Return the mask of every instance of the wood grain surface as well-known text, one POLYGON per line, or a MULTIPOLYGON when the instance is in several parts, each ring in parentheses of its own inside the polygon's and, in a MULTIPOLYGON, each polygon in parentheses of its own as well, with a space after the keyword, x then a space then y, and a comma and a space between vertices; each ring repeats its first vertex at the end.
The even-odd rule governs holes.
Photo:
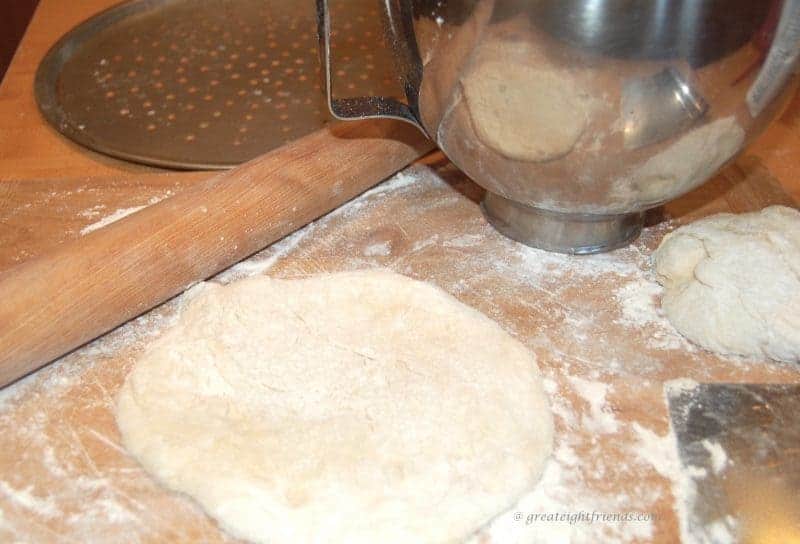
MULTIPOLYGON (((741 161, 698 190, 668 206, 665 217, 655 217, 636 244, 609 254, 589 257, 560 256, 527 248, 498 235, 484 220, 478 205, 482 192, 437 152, 415 166, 214 279, 223 282, 262 272, 278 277, 298 277, 313 273, 381 266, 434 283, 499 322, 535 353, 546 380, 557 423, 556 455, 541 489, 548 501, 529 503, 544 509, 638 511, 655 514, 658 518, 645 526, 597 525, 598 535, 634 542, 675 542, 678 535, 676 484, 663 474, 671 446, 663 386, 671 379, 686 378, 704 382, 800 382, 798 367, 764 360, 748 361, 714 356, 683 341, 658 312, 659 290, 649 269, 649 255, 664 234, 685 221, 717 211, 746 211, 770 203, 791 203, 776 181, 755 161, 741 161), (603 388, 602 405, 585 393, 585 388, 603 388), (609 418, 598 428, 598 417, 609 418)), ((225 542, 230 540, 190 499, 161 489, 122 449, 113 416, 114 397, 137 355, 171 323, 183 297, 178 297, 2 391, 0 423, 7 446, 0 451, 0 539, 35 541, 225 542)), ((170 190, 187 192, 164 178, 109 195, 96 194, 108 210, 139 205, 170 190)), ((71 185, 63 199, 43 183, 40 194, 66 207, 58 214, 73 232, 65 237, 80 237, 79 230, 97 220, 77 213, 94 207, 83 197, 67 208, 77 189, 71 185)), ((476 536, 479 542, 506 542, 486 528, 476 536)), ((523 539, 536 527, 519 526, 511 533, 523 539)))
POLYGON ((0 386, 5 385, 173 296, 195 283, 250 255, 349 200, 430 150, 434 146, 411 125, 395 121, 377 121, 334 124, 238 167, 198 183, 181 192, 79 238, 69 241, 3 272, 0 277, 0 386))
MULTIPOLYGON (((48 49, 67 31, 90 16, 117 3, 117 0, 82 0, 78 2, 64 2, 60 0, 41 0, 24 38, 0 87, 0 180, 55 179, 72 179, 89 176, 101 180, 119 179, 159 171, 153 168, 117 160, 87 150, 62 137, 43 120, 35 103, 33 92, 33 84, 36 68, 48 49)), ((758 159, 795 199, 800 199, 800 178, 797 174, 798 164, 797 151, 800 147, 800 95, 796 95, 784 113, 745 153, 758 159)))
MULTIPOLYGON (((781 117, 744 155, 705 185, 666 207, 665 217, 651 216, 650 225, 634 245, 601 257, 562 257, 523 248, 492 231, 477 206, 482 192, 436 152, 393 179, 214 278, 223 282, 258 273, 291 278, 318 272, 381 266, 437 284, 494 319, 533 350, 545 377, 557 424, 555 467, 538 490, 548 501, 530 503, 550 510, 607 509, 657 513, 657 520, 642 527, 606 525, 590 528, 592 541, 677 542, 680 488, 664 468, 672 451, 663 387, 671 379, 686 378, 704 382, 800 383, 800 372, 795 366, 714 356, 684 342, 658 312, 660 292, 649 271, 649 254, 667 231, 695 218, 721 211, 747 211, 778 203, 797 205, 800 194, 800 101, 796 97, 781 117), (600 406, 583 393, 587 385, 605 392, 600 406), (597 410, 615 424, 598 433, 597 410)), ((0 457, 0 540, 36 542, 232 542, 189 498, 164 491, 122 449, 112 410, 116 393, 139 353, 170 324, 182 302, 179 296, 7 388, 0 391, 0 427, 4 434, 0 457)), ((108 159, 72 145, 43 123, 33 103, 32 84, 36 64, 50 45, 74 24, 109 4, 110 0, 85 0, 79 3, 43 0, 0 91, 0 271, 58 251, 62 246, 111 228, 98 226, 119 212, 142 206, 158 206, 206 182, 209 173, 168 173, 108 159)), ((571 527, 515 527, 512 535, 531 542, 536 531, 560 531, 569 538, 571 527)), ((476 536, 478 542, 502 542, 494 532, 484 530, 476 536)), ((147 207, 126 219, 138 223, 147 207)))

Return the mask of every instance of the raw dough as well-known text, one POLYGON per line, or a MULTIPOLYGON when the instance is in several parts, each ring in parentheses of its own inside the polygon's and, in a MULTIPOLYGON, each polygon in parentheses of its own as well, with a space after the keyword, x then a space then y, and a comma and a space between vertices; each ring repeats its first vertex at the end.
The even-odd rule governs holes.
POLYGON ((765 357, 790 362, 800 362, 800 212, 784 206, 771 206, 759 212, 738 215, 720 214, 703 219, 678 229, 665 238, 654 255, 655 270, 666 289, 662 303, 668 318, 681 333, 694 342, 714 352, 747 356, 765 357))
POLYGON ((185 307, 178 322, 141 357, 119 394, 116 416, 125 447, 166 486, 193 496, 230 534, 259 542, 372 543, 449 542, 459 540, 505 509, 536 483, 552 447, 552 419, 533 355, 491 320, 435 287, 384 270, 313 276, 300 280, 249 279, 225 286, 208 283, 185 307))
POLYGON ((525 161, 539 162, 558 158, 570 152, 585 129, 587 115, 585 102, 577 91, 578 86, 567 77, 554 70, 536 68, 520 64, 493 60, 481 62, 462 80, 465 98, 475 132, 483 143, 497 152, 509 158, 525 161))

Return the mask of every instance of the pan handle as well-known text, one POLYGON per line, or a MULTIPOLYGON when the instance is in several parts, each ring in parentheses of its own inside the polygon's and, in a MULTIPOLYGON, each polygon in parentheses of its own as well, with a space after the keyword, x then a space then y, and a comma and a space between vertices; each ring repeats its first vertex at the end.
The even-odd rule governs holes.
POLYGON ((399 75, 408 103, 404 103, 392 97, 380 96, 346 97, 334 99, 332 93, 331 58, 330 54, 331 34, 331 20, 328 0, 316 0, 319 49, 327 103, 331 112, 335 118, 343 120, 374 118, 393 118, 410 123, 427 135, 427 133, 419 120, 418 99, 422 69, 411 22, 410 3, 403 0, 388 0, 384 2, 387 20, 388 33, 399 70, 399 75))

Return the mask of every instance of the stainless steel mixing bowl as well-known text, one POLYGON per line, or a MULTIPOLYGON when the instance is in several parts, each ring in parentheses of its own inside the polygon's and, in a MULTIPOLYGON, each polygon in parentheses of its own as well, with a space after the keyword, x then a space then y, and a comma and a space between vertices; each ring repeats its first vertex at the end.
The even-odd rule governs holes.
POLYGON ((761 131, 780 109, 793 88, 800 49, 800 0, 383 0, 385 28, 405 97, 331 97, 330 32, 347 21, 331 21, 328 0, 317 0, 321 49, 330 109, 337 118, 394 117, 413 123, 430 136, 459 168, 487 190, 483 203, 485 214, 497 229, 516 240, 544 249, 572 253, 594 253, 625 245, 640 232, 645 211, 677 197, 707 180, 761 131))

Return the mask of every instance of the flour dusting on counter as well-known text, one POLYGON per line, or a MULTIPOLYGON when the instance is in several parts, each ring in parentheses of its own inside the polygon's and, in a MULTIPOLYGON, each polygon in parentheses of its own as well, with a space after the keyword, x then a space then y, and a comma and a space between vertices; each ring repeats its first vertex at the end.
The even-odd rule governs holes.
POLYGON ((80 230, 80 234, 84 235, 104 227, 138 211, 148 206, 145 205, 131 207, 118 209, 109 215, 104 217, 98 221, 84 227, 80 230))
MULTIPOLYGON (((660 290, 650 275, 650 252, 673 225, 664 223, 646 229, 634 244, 607 254, 577 257, 535 250, 505 238, 489 225, 477 207, 482 192, 446 163, 435 167, 413 166, 212 279, 223 283, 255 274, 296 277, 323 272, 382 267, 433 283, 490 317, 527 346, 536 357, 556 421, 556 447, 540 483, 515 506, 479 531, 472 540, 480 544, 674 541, 674 510, 683 521, 686 501, 692 499, 702 466, 681 471, 672 433, 652 430, 667 416, 661 387, 687 388, 728 375, 732 367, 738 380, 787 378, 792 369, 773 364, 743 364, 686 347, 675 331, 664 324, 659 307, 660 290), (582 512, 644 512, 658 517, 632 522, 562 522, 542 520, 527 523, 527 515, 582 512)), ((0 426, 7 430, 0 464, 8 468, 0 477, 0 541, 49 541, 56 535, 66 541, 84 542, 89 534, 97 541, 230 541, 190 500, 165 492, 125 454, 111 413, 116 393, 137 355, 172 322, 176 311, 202 287, 197 287, 0 391, 0 426)), ((88 208, 84 218, 99 218, 104 208, 88 208)), ((708 528, 723 536, 725 526, 708 528)))
POLYGON ((593 430, 599 433, 610 434, 618 432, 619 428, 619 423, 613 413, 609 408, 606 399, 610 386, 609 384, 602 382, 585 380, 576 376, 570 376, 569 381, 582 398, 589 404, 589 414, 583 414, 584 426, 593 430))
POLYGON ((103 204, 98 204, 85 209, 77 214, 82 217, 89 218, 95 217, 101 214, 103 209, 107 207, 103 204))
POLYGON ((647 327, 650 332, 647 342, 648 346, 657 349, 691 351, 695 349, 689 342, 685 340, 666 318, 660 306, 660 299, 664 289, 657 283, 646 277, 640 277, 620 287, 615 291, 615 299, 621 309, 621 315, 617 322, 631 328, 640 328, 647 327))
MULTIPOLYGON (((605 476, 606 467, 595 458, 586 459, 586 443, 581 429, 594 432, 594 422, 587 418, 577 422, 574 417, 575 410, 566 393, 554 380, 544 379, 545 387, 550 397, 552 411, 560 421, 561 429, 557 436, 553 454, 539 482, 533 491, 523 497, 506 513, 498 517, 476 535, 471 544, 490 542, 494 544, 549 544, 553 543, 592 544, 605 541, 622 543, 653 540, 655 515, 650 509, 657 496, 645 486, 630 486, 626 490, 597 488, 594 480, 605 476), (591 521, 590 517, 592 513, 609 515, 628 514, 630 519, 605 522, 591 521)), ((579 386, 597 404, 599 386, 585 380, 579 386)), ((574 387, 573 378, 566 379, 574 387)))
MULTIPOLYGON (((151 197, 146 204, 118 209, 97 221, 84 227, 80 231, 80 235, 85 235, 106 226, 143 209, 173 195, 173 191, 169 190, 163 194, 151 197)), ((77 214, 82 217, 94 217, 100 214, 101 210, 105 209, 105 205, 99 204, 86 209, 77 214)))
MULTIPOLYGON (((111 423, 115 389, 121 381, 134 354, 172 323, 185 294, 115 329, 102 337, 0 391, 0 427, 13 430, 16 438, 0 456, 7 463, 6 454, 15 457, 16 472, 0 474, 0 540, 31 541, 32 527, 40 527, 42 518, 50 521, 64 535, 75 535, 77 540, 90 533, 95 540, 113 540, 118 532, 125 533, 126 539, 138 540, 157 519, 166 515, 150 509, 143 501, 134 497, 142 487, 131 482, 144 481, 153 491, 158 488, 146 481, 143 470, 128 461, 115 430, 101 430, 104 421, 111 423)), ((188 507, 177 505, 178 512, 188 507)))
POLYGON ((389 242, 379 242, 368 246, 364 249, 363 254, 368 257, 379 256, 386 256, 390 255, 391 251, 391 246, 389 242))
MULTIPOLYGON (((637 441, 632 451, 637 455, 642 463, 648 463, 671 482, 671 489, 682 542, 689 544, 732 544, 737 541, 737 520, 729 515, 705 525, 690 527, 690 513, 698 499, 698 482, 707 477, 708 473, 704 467, 690 466, 684 468, 680 461, 674 432, 671 427, 666 435, 661 436, 635 422, 633 428, 637 441)), ((703 440, 702 445, 709 451, 711 458, 710 463, 715 473, 723 469, 727 461, 727 456, 723 448, 718 444, 703 440)))
POLYGON ((40 497, 33 494, 33 485, 28 485, 27 487, 15 489, 5 481, 0 481, 0 494, 8 498, 21 508, 31 512, 48 518, 52 518, 58 516, 60 512, 56 505, 52 496, 40 497))
POLYGON ((689 510, 694 504, 697 499, 697 485, 695 479, 701 480, 706 475, 695 467, 691 467, 687 470, 683 469, 679 458, 675 435, 671 427, 669 432, 662 436, 634 422, 633 429, 638 442, 633 449, 643 463, 650 463, 656 471, 671 482, 671 488, 674 499, 674 507, 678 520, 682 542, 691 543, 707 542, 696 531, 692 532, 688 526, 689 510))
POLYGON ((670 396, 675 396, 685 392, 691 391, 697 388, 700 384, 695 380, 683 377, 685 378, 678 378, 664 382, 664 392, 670 396))
POLYGON ((215 281, 226 283, 247 277, 262 274, 268 271, 281 259, 285 257, 298 247, 304 238, 313 233, 316 226, 314 222, 298 230, 275 243, 255 256, 234 265, 216 276, 215 281))
POLYGON ((611 493, 605 494, 592 491, 575 471, 575 466, 579 461, 574 451, 568 446, 561 444, 555 450, 535 491, 525 496, 508 512, 498 517, 470 543, 477 544, 484 535, 494 544, 550 544, 554 543, 589 544, 605 541, 624 542, 652 540, 653 526, 650 520, 624 521, 610 523, 590 522, 585 519, 578 521, 579 514, 603 513, 608 514, 635 509, 627 497, 611 493))

